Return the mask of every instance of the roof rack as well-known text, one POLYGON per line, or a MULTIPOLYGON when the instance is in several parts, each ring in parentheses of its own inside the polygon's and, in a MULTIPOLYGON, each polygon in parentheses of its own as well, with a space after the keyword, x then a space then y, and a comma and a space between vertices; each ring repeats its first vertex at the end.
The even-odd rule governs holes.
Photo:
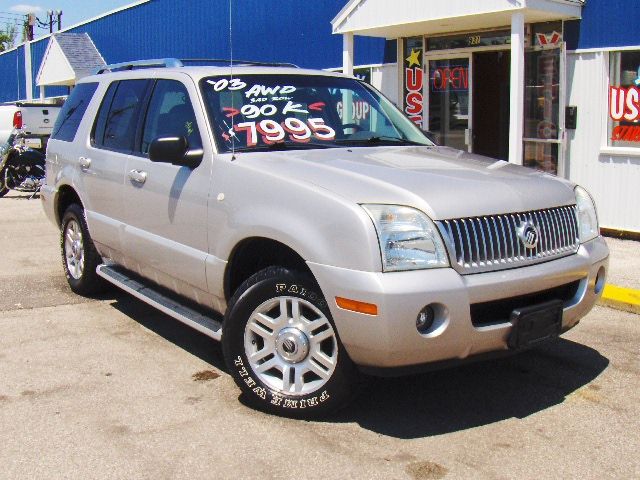
POLYGON ((233 61, 230 59, 215 59, 198 58, 194 59, 180 59, 179 61, 183 63, 215 63, 229 65, 233 64, 235 66, 264 66, 279 67, 298 68, 300 67, 292 63, 267 62, 259 61, 243 60, 233 59, 233 61))
POLYGON ((166 58, 162 59, 156 59, 127 62, 107 65, 97 68, 92 74, 97 75, 107 72, 110 72, 126 70, 131 70, 143 68, 163 67, 167 68, 180 67, 184 66, 180 60, 173 58, 166 58))
POLYGON ((125 62, 107 65, 96 68, 92 74, 99 75, 108 72, 158 67, 167 68, 185 67, 185 63, 210 63, 240 66, 264 66, 279 67, 300 68, 296 65, 291 63, 282 63, 240 60, 220 59, 186 59, 165 58, 161 59, 155 59, 125 62))

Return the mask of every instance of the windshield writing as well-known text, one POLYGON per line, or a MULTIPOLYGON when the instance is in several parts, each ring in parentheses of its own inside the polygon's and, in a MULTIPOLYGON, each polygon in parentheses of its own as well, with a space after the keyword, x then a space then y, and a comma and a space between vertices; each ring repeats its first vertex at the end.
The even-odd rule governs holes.
POLYGON ((256 149, 273 147, 286 148, 313 148, 352 145, 363 146, 388 141, 395 144, 401 141, 411 144, 431 145, 424 135, 386 99, 356 80, 336 77, 303 75, 247 75, 234 78, 224 77, 205 78, 201 84, 218 143, 222 151, 256 149))

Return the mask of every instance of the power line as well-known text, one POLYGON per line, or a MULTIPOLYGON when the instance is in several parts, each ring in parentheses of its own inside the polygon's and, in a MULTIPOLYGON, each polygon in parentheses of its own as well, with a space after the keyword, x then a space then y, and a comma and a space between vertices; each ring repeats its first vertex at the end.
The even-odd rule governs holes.
POLYGON ((9 12, 0 11, 0 15, 12 17, 17 19, 26 17, 26 15, 24 14, 20 14, 9 12))

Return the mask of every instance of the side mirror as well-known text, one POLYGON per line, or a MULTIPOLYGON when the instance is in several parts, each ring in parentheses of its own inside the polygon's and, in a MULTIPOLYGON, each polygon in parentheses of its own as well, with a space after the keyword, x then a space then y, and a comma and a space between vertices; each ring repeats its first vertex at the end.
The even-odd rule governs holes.
POLYGON ((192 169, 197 167, 201 163, 204 153, 202 149, 189 150, 187 141, 185 137, 162 137, 152 141, 149 150, 149 157, 151 161, 156 162, 170 163, 174 165, 185 166, 192 169))

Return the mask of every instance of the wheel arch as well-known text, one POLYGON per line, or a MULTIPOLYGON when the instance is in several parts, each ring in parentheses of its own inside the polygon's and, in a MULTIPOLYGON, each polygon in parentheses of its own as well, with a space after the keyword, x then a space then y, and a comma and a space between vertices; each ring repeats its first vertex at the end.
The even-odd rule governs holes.
POLYGON ((227 302, 240 285, 254 274, 270 266, 278 266, 290 268, 309 275, 317 283, 304 258, 292 248, 282 242, 266 237, 250 237, 239 242, 232 250, 225 270, 224 281, 224 292, 227 302))
POLYGON ((55 212, 57 225, 60 227, 64 213, 70 205, 76 203, 84 208, 79 195, 73 187, 65 184, 60 186, 56 195, 55 206, 55 212))

